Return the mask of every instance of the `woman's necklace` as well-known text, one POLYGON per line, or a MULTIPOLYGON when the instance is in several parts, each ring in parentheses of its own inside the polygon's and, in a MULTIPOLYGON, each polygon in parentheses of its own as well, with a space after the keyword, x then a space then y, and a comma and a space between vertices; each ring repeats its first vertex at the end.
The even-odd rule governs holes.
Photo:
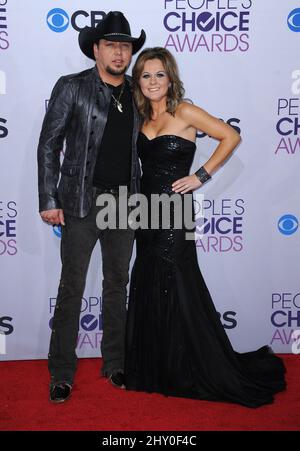
MULTIPOLYGON (((121 113, 123 113, 123 106, 120 101, 122 95, 124 91, 125 82, 123 82, 118 99, 113 95, 113 93, 111 94, 114 101, 114 106, 117 107, 118 111, 121 113)), ((103 82, 107 88, 108 88, 107 84, 103 81, 103 82)))

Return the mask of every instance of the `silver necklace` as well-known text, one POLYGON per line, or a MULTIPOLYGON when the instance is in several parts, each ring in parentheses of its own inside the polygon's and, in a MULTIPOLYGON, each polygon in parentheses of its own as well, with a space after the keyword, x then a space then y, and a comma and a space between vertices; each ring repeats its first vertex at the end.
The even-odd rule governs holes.
MULTIPOLYGON (((125 82, 123 82, 122 87, 120 93, 118 97, 118 100, 113 94, 113 92, 111 95, 114 101, 114 104, 117 108, 120 113, 123 113, 123 106, 121 102, 120 103, 120 99, 123 93, 124 89, 125 82)), ((107 84, 103 81, 103 82, 107 88, 108 88, 107 84)))

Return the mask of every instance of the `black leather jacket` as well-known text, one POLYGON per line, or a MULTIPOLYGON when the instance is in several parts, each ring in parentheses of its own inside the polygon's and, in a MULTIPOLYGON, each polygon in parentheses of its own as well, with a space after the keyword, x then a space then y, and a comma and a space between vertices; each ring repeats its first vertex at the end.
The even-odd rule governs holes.
MULTIPOLYGON (((98 148, 101 142, 107 119, 111 97, 111 88, 104 85, 99 76, 96 65, 95 67, 76 74, 64 76, 59 79, 53 89, 41 131, 38 148, 39 211, 61 208, 68 214, 78 217, 85 217, 89 212, 92 202, 92 183, 98 148), (60 162, 60 154, 63 147, 64 139, 66 144, 64 158, 61 166, 60 162)), ((139 128, 139 115, 134 104, 134 122, 132 138, 132 158, 130 192, 135 193, 139 191, 140 168, 137 153, 136 144, 139 128)), ((130 77, 125 77, 131 82, 130 77)))

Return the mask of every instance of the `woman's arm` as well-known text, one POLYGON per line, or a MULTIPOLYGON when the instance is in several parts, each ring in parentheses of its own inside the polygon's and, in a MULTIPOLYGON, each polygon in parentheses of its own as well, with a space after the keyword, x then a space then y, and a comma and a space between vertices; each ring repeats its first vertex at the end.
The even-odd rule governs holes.
MULTIPOLYGON (((204 110, 191 104, 183 103, 178 109, 178 116, 189 126, 201 131, 214 138, 220 141, 212 155, 203 166, 204 170, 210 175, 221 166, 223 162, 227 159, 241 140, 240 135, 229 125, 211 115, 204 110)), ((174 191, 184 193, 195 189, 201 186, 201 182, 195 174, 178 180, 172 185, 174 191)))

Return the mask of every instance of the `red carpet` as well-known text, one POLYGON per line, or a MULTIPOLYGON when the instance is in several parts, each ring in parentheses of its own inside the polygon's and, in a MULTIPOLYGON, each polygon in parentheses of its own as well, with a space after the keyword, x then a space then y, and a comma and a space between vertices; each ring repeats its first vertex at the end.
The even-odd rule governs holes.
POLYGON ((80 359, 78 371, 72 397, 65 404, 53 405, 48 400, 48 373, 46 361, 0 362, 0 431, 33 430, 119 430, 130 431, 145 430, 172 431, 246 430, 300 430, 300 392, 299 388, 300 356, 294 355, 283 355, 287 368, 287 376, 288 390, 277 395, 274 404, 255 409, 250 409, 236 405, 167 397, 160 395, 128 392, 112 387, 106 379, 99 377, 100 359, 80 359))

